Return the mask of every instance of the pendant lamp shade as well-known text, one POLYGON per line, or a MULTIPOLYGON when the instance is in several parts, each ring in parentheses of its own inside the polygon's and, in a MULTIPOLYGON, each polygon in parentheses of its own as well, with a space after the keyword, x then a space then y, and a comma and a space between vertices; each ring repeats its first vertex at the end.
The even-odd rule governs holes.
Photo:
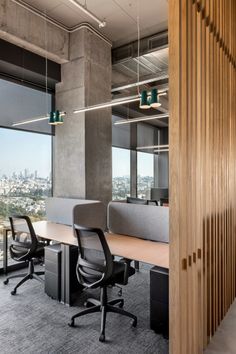
POLYGON ((55 113, 55 123, 58 124, 63 124, 63 118, 59 110, 58 109, 55 113))
POLYGON ((157 108, 161 106, 160 101, 159 103, 159 98, 157 89, 155 88, 151 90, 151 94, 150 105, 152 108, 157 108))
POLYGON ((51 111, 50 113, 49 120, 48 124, 52 125, 56 125, 57 123, 55 121, 55 112, 51 111))
POLYGON ((145 90, 141 92, 140 106, 138 106, 142 109, 149 109, 150 107, 148 100, 148 98, 147 91, 145 90))

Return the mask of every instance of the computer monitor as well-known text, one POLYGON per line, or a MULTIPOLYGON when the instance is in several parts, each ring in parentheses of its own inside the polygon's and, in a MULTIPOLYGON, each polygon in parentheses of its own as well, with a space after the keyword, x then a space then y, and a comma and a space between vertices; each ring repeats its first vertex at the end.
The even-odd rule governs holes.
POLYGON ((168 190, 168 188, 151 188, 151 200, 155 200, 158 201, 163 198, 166 199, 168 199, 169 195, 168 190))

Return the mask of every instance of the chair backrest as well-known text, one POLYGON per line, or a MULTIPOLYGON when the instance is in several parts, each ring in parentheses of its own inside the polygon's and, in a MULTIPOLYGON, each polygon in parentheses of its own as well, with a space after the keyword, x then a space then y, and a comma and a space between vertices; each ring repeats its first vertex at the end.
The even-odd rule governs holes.
POLYGON ((113 259, 104 234, 102 230, 97 228, 91 228, 85 227, 75 224, 74 227, 78 241, 79 253, 76 272, 77 274, 78 280, 83 286, 91 288, 96 288, 101 286, 111 277, 113 269, 113 259))
POLYGON ((148 203, 149 202, 145 199, 138 198, 132 197, 127 197, 127 203, 138 204, 147 205, 148 203))
POLYGON ((12 232, 12 236, 13 240, 10 248, 10 252, 13 259, 20 260, 24 260, 30 258, 31 255, 33 255, 37 248, 38 243, 36 235, 33 226, 29 217, 22 215, 15 215, 10 217, 9 218, 12 232))

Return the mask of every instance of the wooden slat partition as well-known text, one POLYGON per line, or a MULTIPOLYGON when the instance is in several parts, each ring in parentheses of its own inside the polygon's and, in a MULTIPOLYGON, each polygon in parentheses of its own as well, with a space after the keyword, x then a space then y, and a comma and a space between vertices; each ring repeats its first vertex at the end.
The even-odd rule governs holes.
POLYGON ((170 80, 170 253, 170 353, 175 354, 193 354, 202 353, 234 300, 236 295, 236 242, 235 238, 236 224, 236 78, 236 0, 169 0, 169 34, 170 56, 169 72, 170 80))

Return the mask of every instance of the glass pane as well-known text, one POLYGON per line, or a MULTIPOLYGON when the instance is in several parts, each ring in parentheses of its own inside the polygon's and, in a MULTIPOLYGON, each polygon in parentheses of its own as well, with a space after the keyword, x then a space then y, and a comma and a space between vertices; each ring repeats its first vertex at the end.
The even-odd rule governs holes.
POLYGON ((154 185, 154 155, 149 153, 138 152, 137 155, 137 194, 138 198, 150 199, 150 193, 151 189, 154 185))
MULTIPOLYGON (((51 110, 52 104, 52 95, 47 93, 18 84, 8 81, 0 79, 0 105, 1 109, 0 114, 0 127, 12 127, 13 123, 38 117, 46 116, 51 110)), ((51 134, 52 130, 51 126, 48 124, 48 120, 43 120, 43 121, 22 125, 14 127, 14 129, 25 130, 46 133, 51 134)))
POLYGON ((52 186, 51 179, 51 136, 46 135, 0 128, 0 267, 2 267, 2 227, 4 223, 8 222, 9 215, 14 214, 25 214, 31 217, 32 221, 40 220, 45 217, 45 199, 51 195, 51 190, 52 186))
POLYGON ((126 199, 127 196, 130 196, 130 150, 122 149, 113 147, 112 150, 112 199, 115 200, 119 200, 126 199))
POLYGON ((116 124, 113 124, 123 118, 121 118, 114 115, 112 117, 112 144, 114 147, 125 148, 130 148, 131 146, 131 127, 129 124, 123 125, 114 125, 116 124))

